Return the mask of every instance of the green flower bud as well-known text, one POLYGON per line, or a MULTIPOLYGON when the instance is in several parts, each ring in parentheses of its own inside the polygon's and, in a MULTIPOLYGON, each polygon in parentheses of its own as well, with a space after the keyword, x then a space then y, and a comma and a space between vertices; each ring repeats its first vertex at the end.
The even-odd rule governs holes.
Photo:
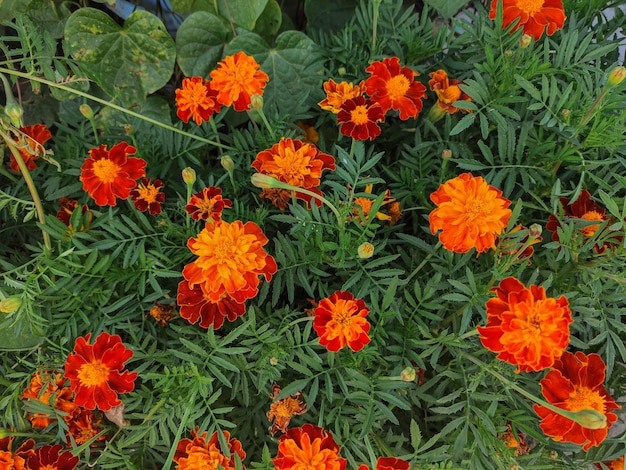
POLYGON ((94 114, 93 110, 88 104, 84 103, 79 106, 79 110, 80 112, 86 119, 91 120, 94 118, 94 114))
POLYGON ((221 166, 227 171, 231 174, 234 170, 235 166, 234 162, 230 156, 226 155, 225 155, 221 157, 220 162, 221 166))
POLYGON ((613 86, 617 85, 623 81, 626 77, 626 67, 622 66, 618 66, 611 70, 608 76, 608 83, 613 86))
POLYGON ((187 167, 182 170, 182 178, 184 182, 188 185, 193 185, 196 181, 196 172, 193 168, 189 167, 187 167))
POLYGON ((21 297, 13 296, 6 299, 0 301, 0 312, 8 314, 12 313, 18 310, 22 303, 21 297))
POLYGON ((589 429, 593 429, 593 430, 606 428, 608 424, 606 416, 598 411, 593 409, 583 409, 573 413, 574 415, 572 419, 582 426, 589 429))
POLYGON ((364 259, 366 259, 372 257, 374 253, 374 245, 368 242, 364 242, 358 247, 357 251, 359 258, 364 259))
POLYGON ((16 102, 6 104, 4 111, 10 120, 11 124, 16 127, 22 127, 23 123, 22 118, 24 112, 22 107, 17 104, 16 102))

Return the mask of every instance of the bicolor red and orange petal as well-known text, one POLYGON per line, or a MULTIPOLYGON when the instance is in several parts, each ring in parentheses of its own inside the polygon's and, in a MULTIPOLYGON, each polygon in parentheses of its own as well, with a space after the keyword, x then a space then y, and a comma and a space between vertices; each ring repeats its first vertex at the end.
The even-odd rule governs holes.
MULTIPOLYGON (((458 86, 464 84, 460 81, 455 79, 450 79, 445 71, 440 69, 429 74, 430 78, 429 83, 430 89, 436 93, 438 100, 436 105, 443 111, 450 114, 456 113, 460 109, 452 105, 455 101, 472 101, 471 97, 458 86)), ((462 112, 468 112, 464 108, 462 112)))
POLYGON ((148 211, 150 215, 157 215, 161 213, 161 206, 165 201, 165 195, 161 190, 163 183, 160 179, 156 179, 152 183, 150 178, 142 178, 135 189, 130 192, 130 196, 136 208, 143 212, 148 211))
POLYGON ((356 85, 352 83, 343 81, 344 82, 337 83, 332 79, 330 79, 326 82, 324 82, 323 87, 327 97, 317 104, 323 109, 331 112, 334 114, 338 114, 342 106, 347 100, 362 96, 365 92, 365 80, 356 85))
POLYGON ((319 337, 320 344, 327 347, 329 351, 336 352, 346 346, 355 351, 359 351, 370 342, 369 332, 371 324, 365 319, 369 311, 362 299, 356 299, 350 292, 336 291, 329 297, 322 299, 314 311, 315 316, 313 326, 319 337))
POLYGON ((373 140, 381 133, 381 129, 377 123, 384 121, 385 116, 385 112, 379 103, 373 101, 362 96, 358 96, 347 100, 342 104, 337 116, 337 123, 339 124, 341 133, 356 140, 373 140))
POLYGON ((216 221, 221 219, 222 212, 224 208, 231 208, 232 204, 231 200, 222 197, 222 190, 216 187, 210 186, 195 194, 190 198, 188 203, 185 207, 186 212, 190 215, 193 220, 203 220, 207 221, 211 220, 216 221))
MULTIPOLYGON (((23 400, 27 399, 36 400, 57 410, 69 414, 77 407, 73 401, 73 394, 71 390, 67 385, 67 379, 57 372, 45 371, 38 370, 33 376, 29 384, 28 388, 24 390, 20 398, 23 400)), ((49 414, 36 412, 31 414, 29 412, 28 417, 31 422, 33 428, 45 428, 56 419, 49 414)))
MULTIPOLYGON (((35 161, 39 158, 40 154, 45 152, 43 144, 53 137, 44 124, 36 124, 31 126, 19 127, 19 133, 14 133, 18 151, 28 170, 33 170, 37 168, 35 161)), ((19 172, 20 170, 14 156, 11 153, 10 160, 10 168, 14 171, 19 172)))
POLYGON ((306 404, 302 400, 302 393, 301 391, 281 399, 276 399, 282 390, 275 382, 272 387, 272 392, 269 396, 273 401, 267 414, 267 418, 272 424, 269 429, 270 433, 273 435, 279 430, 283 433, 287 432, 287 428, 293 416, 305 414, 306 410, 306 404))

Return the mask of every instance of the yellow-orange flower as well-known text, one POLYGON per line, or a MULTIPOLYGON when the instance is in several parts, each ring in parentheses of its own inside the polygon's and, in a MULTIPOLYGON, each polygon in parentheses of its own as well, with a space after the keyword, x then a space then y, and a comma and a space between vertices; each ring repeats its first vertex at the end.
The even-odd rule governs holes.
MULTIPOLYGON (((400 208, 400 204, 392 197, 389 189, 387 189, 379 211, 375 215, 376 219, 385 221, 390 225, 395 225, 402 215, 400 208), (386 210, 382 210, 384 206, 386 210)), ((356 197, 353 202, 354 206, 353 213, 355 217, 359 218, 361 213, 366 223, 370 220, 371 211, 375 201, 375 199, 364 197, 356 197)), ((373 184, 367 184, 364 193, 372 194, 373 184)))
MULTIPOLYGON (((523 28, 524 33, 533 36, 536 42, 540 39, 545 30, 548 36, 563 28, 566 18, 563 5, 562 0, 502 0, 503 16, 503 27, 507 27, 519 18, 519 21, 512 31, 523 28)), ((499 0, 492 0, 491 9, 489 13, 490 19, 495 19, 499 0)))
POLYGON ((309 424, 306 424, 299 428, 292 428, 280 437, 279 441, 277 457, 272 460, 275 470, 345 470, 347 461, 339 455, 340 448, 335 442, 332 435, 320 427, 309 424))
POLYGON ((512 212, 508 208, 511 202, 502 196, 502 191, 490 185, 481 177, 475 177, 469 173, 465 173, 442 184, 429 198, 438 206, 429 214, 430 230, 434 234, 441 230, 439 239, 445 248, 453 252, 464 253, 474 248, 480 253, 488 250, 494 247, 496 238, 506 227, 512 212))
MULTIPOLYGON (((28 387, 22 394, 21 399, 30 399, 39 401, 56 409, 70 414, 76 407, 72 400, 73 393, 66 385, 67 379, 59 373, 38 370, 32 377, 28 387)), ((33 428, 46 428, 55 418, 45 413, 29 413, 28 417, 32 424, 33 428)))
POLYGON ((303 141, 302 142, 310 144, 317 145, 319 141, 319 134, 313 125, 297 120, 296 124, 302 131, 302 133, 299 132, 297 133, 303 136, 299 139, 303 141))
POLYGON ((625 470, 625 456, 622 456, 616 459, 606 462, 601 462, 606 467, 604 467, 599 463, 594 463, 594 465, 597 469, 602 470, 606 468, 609 470, 625 470))
POLYGON ((147 314, 150 315, 156 320, 158 324, 162 326, 166 326, 172 320, 178 316, 176 312, 174 312, 174 305, 159 303, 155 301, 153 306, 147 314))
POLYGON ((509 277, 500 282, 499 286, 491 289, 497 295, 486 303, 487 323, 485 327, 477 327, 483 346, 498 354, 497 358, 518 366, 518 371, 538 371, 552 366, 569 344, 569 326, 573 320, 567 299, 563 295, 558 299, 547 297, 544 288, 532 285, 527 289, 519 280, 509 277))
POLYGON ((177 464, 176 469, 181 470, 216 470, 219 468, 225 470, 235 470, 235 454, 237 454, 242 462, 246 456, 239 440, 230 437, 229 431, 223 431, 223 436, 228 445, 230 457, 226 457, 222 452, 219 444, 218 431, 214 432, 209 440, 207 441, 208 432, 199 435, 199 429, 197 426, 191 433, 192 439, 185 438, 180 440, 177 446, 173 460, 177 464))
MULTIPOLYGON (((259 173, 271 176, 284 183, 311 191, 321 195, 322 193, 316 188, 320 185, 322 173, 326 169, 335 171, 335 160, 332 156, 322 152, 313 145, 289 138, 283 138, 269 149, 258 153, 252 165, 259 173)), ((266 188, 261 192, 261 197, 269 198, 279 209, 284 209, 291 198, 291 191, 278 188, 266 188)), ((310 204, 312 196, 295 191, 295 196, 310 204)), ((315 199, 315 203, 319 206, 322 203, 315 199)))
MULTIPOLYGON (((430 90, 435 92, 438 98, 436 105, 443 111, 452 114, 460 110, 452 104, 456 101, 472 101, 471 97, 461 90, 459 86, 463 83, 455 79, 450 79, 445 71, 441 69, 429 74, 431 78, 429 81, 430 90)), ((462 112, 467 112, 468 110, 463 109, 462 112)))
POLYGON ((7 436, 0 439, 0 470, 28 470, 27 462, 34 454, 35 439, 29 439, 22 443, 17 449, 13 450, 13 444, 14 436, 7 436))
POLYGON ((526 436, 520 432, 514 433, 511 425, 508 421, 506 425, 507 429, 500 437, 505 443, 506 447, 510 448, 515 449, 514 454, 517 456, 527 454, 529 451, 529 446, 526 442, 526 436))
POLYGON ((365 80, 356 85, 352 83, 343 81, 344 82, 337 83, 332 79, 330 79, 326 82, 324 82, 323 87, 327 97, 317 104, 323 109, 331 112, 334 114, 338 114, 345 102, 350 99, 363 95, 365 91, 365 80))
POLYGON ((205 296, 213 302, 219 302, 226 295, 241 303, 257 295, 261 274, 268 282, 278 269, 274 259, 262 249, 269 241, 258 225, 252 222, 235 221, 231 223, 220 220, 208 223, 196 238, 190 238, 187 245, 197 259, 183 268, 183 275, 189 283, 189 288, 192 289, 199 284, 205 296))
MULTIPOLYGON (((81 445, 89 441, 102 431, 102 417, 99 412, 77 407, 72 414, 67 416, 65 419, 68 429, 66 434, 69 442, 70 436, 75 441, 77 445, 81 445)), ((108 437, 105 433, 95 439, 95 442, 105 441, 108 437)))
POLYGON ((150 178, 142 178, 135 189, 133 189, 130 193, 131 198, 136 208, 144 213, 147 209, 150 215, 157 215, 161 213, 161 206, 165 201, 165 194, 161 190, 163 183, 161 180, 157 179, 152 182, 150 178))
POLYGON ((210 87, 217 92, 217 101, 223 105, 228 106, 232 106, 237 111, 250 110, 251 98, 254 95, 262 95, 269 78, 267 74, 261 70, 259 65, 254 58, 241 51, 225 57, 222 61, 218 63, 218 67, 210 73, 211 80, 210 87))
POLYGON ((274 382, 270 396, 273 401, 267 414, 268 420, 273 421, 272 426, 268 429, 273 436, 279 430, 285 433, 292 417, 297 415, 301 415, 306 412, 306 405, 302 400, 302 392, 298 392, 282 399, 276 400, 276 399, 282 389, 274 382))
POLYGON ((362 299, 356 299, 350 292, 336 291, 330 297, 322 299, 314 311, 315 316, 313 326, 318 335, 320 344, 327 347, 329 351, 336 352, 346 346, 355 351, 359 351, 370 342, 369 332, 371 324, 365 319, 369 311, 362 299))
POLYGON ((205 80, 201 77, 188 77, 183 79, 182 84, 182 88, 175 90, 175 97, 178 117, 186 123, 192 118, 198 126, 204 121, 208 121, 213 114, 220 111, 221 105, 217 100, 215 91, 209 86, 209 81, 205 80))

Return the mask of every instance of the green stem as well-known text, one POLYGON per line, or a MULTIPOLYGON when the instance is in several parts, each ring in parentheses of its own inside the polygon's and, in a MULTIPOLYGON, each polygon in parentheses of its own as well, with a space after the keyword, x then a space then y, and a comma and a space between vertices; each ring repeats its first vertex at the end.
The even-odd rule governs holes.
POLYGON ((194 388, 190 399, 188 402, 188 406, 185 407, 185 411, 181 421, 171 448, 166 460, 161 470, 169 470, 173 461, 177 446, 181 438, 183 430, 187 425, 187 421, 195 403, 196 391, 194 388))
POLYGON ((6 73, 34 81, 83 97, 131 116, 168 130, 185 136, 223 149, 231 150, 235 150, 234 148, 187 132, 167 124, 140 114, 113 103, 81 91, 45 79, 20 72, 0 67, 0 73, 6 73))
POLYGON ((375 53, 377 37, 377 24, 379 15, 379 11, 381 0, 373 0, 373 7, 372 30, 372 36, 371 51, 372 57, 375 53))
MULTIPOLYGON (((0 135, 5 141, 15 159, 17 164, 29 190, 34 203, 39 221, 42 226, 46 225, 45 216, 42 203, 35 185, 26 164, 23 159, 12 138, 4 132, 0 131, 0 135)), ((45 246, 48 251, 52 251, 51 241, 48 233, 44 230, 42 230, 43 240, 45 246)))
MULTIPOLYGON (((406 279, 405 281, 408 285, 408 283, 425 265, 429 260, 433 257, 434 253, 429 253, 422 261, 411 273, 406 279)), ((440 248, 442 244, 439 240, 438 242, 434 248, 434 251, 436 251, 440 248)))

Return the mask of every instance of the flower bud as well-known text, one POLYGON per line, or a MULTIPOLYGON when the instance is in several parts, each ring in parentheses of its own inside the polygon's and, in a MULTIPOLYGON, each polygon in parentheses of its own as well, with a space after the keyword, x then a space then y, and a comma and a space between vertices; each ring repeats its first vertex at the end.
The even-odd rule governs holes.
POLYGON ((276 188, 280 187, 280 182, 276 179, 268 175, 260 173, 256 173, 251 176, 251 181, 253 185, 262 189, 276 188))
POLYGON ((338 72, 338 73, 340 76, 344 76, 347 72, 347 71, 345 67, 339 67, 338 72))
POLYGON ((534 223, 529 228, 529 237, 535 238, 539 238, 541 236, 542 232, 542 228, 540 224, 534 223))
POLYGON ((18 127, 22 127, 22 117, 24 112, 22 107, 17 104, 18 103, 7 103, 4 109, 5 113, 9 118, 13 126, 18 127))
POLYGON ((94 113, 92 108, 87 104, 82 104, 78 107, 80 112, 86 119, 91 120, 94 118, 94 113))
POLYGON ((441 154, 441 158, 445 160, 446 160, 452 157, 452 150, 448 149, 444 149, 441 154))
POLYGON ((0 312, 8 314, 12 313, 18 310, 22 302, 21 297, 13 296, 6 299, 0 301, 0 312))
POLYGON ((364 242, 358 247, 357 251, 359 258, 364 259, 366 259, 372 257, 374 253, 374 247, 371 243, 367 242, 364 242))
POLYGON ((196 172, 193 168, 189 167, 187 167, 182 170, 182 178, 184 182, 188 185, 193 185, 196 181, 196 172))
POLYGON ((274 366, 278 365, 279 360, 278 359, 277 357, 273 356, 269 358, 269 361, 270 365, 274 366))
POLYGON ((407 368, 403 369, 400 375, 402 380, 406 382, 413 382, 416 378, 416 372, 415 368, 411 367, 405 367, 407 368))
POLYGON ((519 44, 520 48, 527 48, 531 43, 533 38, 531 35, 525 34, 520 38, 519 44))
POLYGON ((227 171, 231 174, 234 170, 235 166, 234 162, 230 156, 226 155, 225 155, 221 157, 220 162, 221 166, 227 171))
POLYGON ((618 66, 611 70, 608 76, 608 83, 613 86, 617 85, 623 81, 626 76, 626 67, 622 66, 618 66))
POLYGON ((263 107, 264 101, 262 96, 258 94, 255 94, 251 96, 251 109, 254 110, 258 111, 262 111, 263 107))
POLYGON ((569 109, 562 109, 561 111, 561 115, 566 118, 570 116, 571 112, 569 109))
POLYGON ((573 418, 577 423, 586 428, 594 430, 606 428, 608 424, 606 416, 598 411, 593 409, 582 409, 574 413, 573 418))
POLYGON ((550 450, 548 454, 548 456, 549 458, 554 460, 558 458, 558 453, 554 450, 550 450))

